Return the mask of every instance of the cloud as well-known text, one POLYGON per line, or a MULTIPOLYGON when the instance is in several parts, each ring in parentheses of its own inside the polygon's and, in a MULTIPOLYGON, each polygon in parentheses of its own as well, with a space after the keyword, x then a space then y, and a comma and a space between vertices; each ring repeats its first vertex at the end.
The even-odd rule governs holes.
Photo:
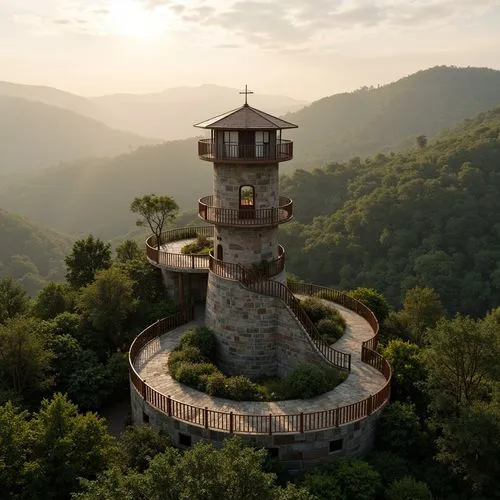
MULTIPOLYGON (((498 0, 380 0, 376 2, 369 0, 290 0, 284 2, 274 0, 237 0, 222 9, 214 9, 215 2, 183 8, 182 19, 187 22, 196 23, 207 28, 219 28, 238 36, 262 48, 291 50, 285 44, 306 45, 314 39, 320 37, 332 37, 337 33, 356 30, 360 28, 367 30, 410 28, 423 28, 427 25, 448 23, 454 18, 471 19, 492 7, 498 5, 498 0)), ((149 3, 162 4, 162 0, 150 0, 149 3)), ((302 50, 303 47, 291 47, 295 50, 302 50)))
POLYGON ((171 3, 171 0, 140 0, 145 4, 145 8, 149 10, 153 10, 159 7, 162 7, 171 3))

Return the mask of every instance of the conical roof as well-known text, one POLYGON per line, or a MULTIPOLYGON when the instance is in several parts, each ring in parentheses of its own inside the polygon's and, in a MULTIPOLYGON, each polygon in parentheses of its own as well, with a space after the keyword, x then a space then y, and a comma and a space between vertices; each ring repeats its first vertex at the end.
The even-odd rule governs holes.
POLYGON ((209 119, 203 122, 194 125, 195 127, 207 129, 242 130, 242 129, 261 130, 277 130, 293 128, 297 128, 297 125, 288 122, 245 104, 239 108, 230 111, 209 119))

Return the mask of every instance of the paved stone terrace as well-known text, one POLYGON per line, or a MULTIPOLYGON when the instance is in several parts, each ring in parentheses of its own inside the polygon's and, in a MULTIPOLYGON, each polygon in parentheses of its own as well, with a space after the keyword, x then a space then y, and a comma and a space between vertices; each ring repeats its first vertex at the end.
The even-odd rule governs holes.
POLYGON ((347 379, 333 390, 317 397, 306 400, 292 400, 273 402, 238 402, 221 398, 213 397, 177 382, 168 373, 167 361, 169 354, 178 344, 183 333, 197 324, 203 324, 201 316, 192 322, 168 333, 148 344, 135 359, 135 367, 141 378, 157 391, 178 401, 200 407, 207 407, 211 410, 241 414, 264 415, 296 414, 302 412, 312 412, 330 409, 358 402, 379 391, 385 385, 385 378, 377 370, 361 361, 361 343, 373 336, 373 331, 366 320, 343 306, 324 300, 325 304, 336 307, 345 319, 347 324, 346 331, 342 338, 333 345, 336 349, 352 354, 351 371, 347 379))

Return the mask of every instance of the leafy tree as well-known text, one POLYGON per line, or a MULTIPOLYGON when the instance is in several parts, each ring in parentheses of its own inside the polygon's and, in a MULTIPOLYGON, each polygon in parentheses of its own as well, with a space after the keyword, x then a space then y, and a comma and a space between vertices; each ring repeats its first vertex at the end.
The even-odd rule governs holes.
POLYGON ((429 348, 426 353, 425 362, 429 376, 428 386, 432 405, 435 411, 444 415, 457 414, 462 405, 470 405, 483 398, 489 389, 489 378, 497 363, 499 355, 498 330, 487 323, 458 315, 451 320, 441 320, 428 335, 429 343, 429 348))
POLYGON ((390 309, 390 305, 382 294, 371 288, 365 288, 361 287, 349 292, 350 296, 360 301, 368 307, 375 315, 380 324, 383 322, 389 313, 390 309))
POLYGON ((132 212, 138 214, 141 218, 136 221, 137 226, 148 226, 154 236, 159 251, 161 244, 161 235, 167 222, 172 222, 177 215, 179 207, 173 198, 166 196, 160 196, 153 194, 143 195, 142 198, 136 197, 131 204, 130 208, 132 212))
POLYGON ((0 408, 0 483, 2 486, 2 494, 7 498, 18 498, 23 488, 23 480, 25 465, 29 453, 28 446, 30 439, 30 431, 27 418, 28 412, 22 412, 13 406, 12 402, 8 402, 0 408))
POLYGON ((33 459, 29 465, 29 480, 27 490, 28 497, 34 500, 57 499, 67 499, 71 493, 80 490, 80 478, 93 479, 109 464, 113 452, 112 439, 108 433, 103 419, 92 413, 84 415, 78 414, 77 407, 61 394, 55 394, 52 400, 43 400, 40 411, 35 415, 31 424, 33 435, 33 459))
POLYGON ((420 349, 417 345, 400 340, 391 340, 382 350, 382 355, 390 362, 392 369, 392 385, 391 394, 392 400, 396 400, 404 402, 412 402, 422 409, 426 406, 426 398, 423 390, 427 375, 423 359, 420 349))
POLYGON ((381 415, 377 424, 376 433, 377 450, 386 450, 398 454, 406 458, 418 457, 422 440, 422 434, 419 419, 416 413, 413 405, 396 401, 388 406, 381 415))
POLYGON ((143 259, 144 255, 144 252, 140 250, 138 245, 136 241, 132 240, 126 239, 116 248, 117 260, 121 262, 125 262, 135 260, 143 259))
MULTIPOLYGON (((148 468, 142 475, 135 471, 124 473, 119 469, 115 468, 100 476, 97 481, 84 483, 85 493, 74 496, 78 500, 111 499, 114 491, 123 492, 125 499, 172 500, 188 499, 197 500, 268 499, 275 500, 312 500, 311 495, 303 489, 290 486, 284 489, 278 487, 274 484, 276 476, 263 470, 262 465, 266 457, 266 451, 246 446, 241 439, 233 438, 225 441, 221 449, 217 450, 212 444, 205 442, 198 443, 191 449, 182 454, 179 450, 168 447, 161 453, 155 455, 149 463, 148 468), (127 491, 127 486, 132 487, 133 497, 127 491)), ((148 444, 143 459, 151 451, 156 454, 158 443, 154 437, 152 450, 148 444)))
POLYGON ((340 459, 306 475, 301 483, 308 491, 319 499, 329 499, 348 500, 352 499, 365 500, 371 500, 376 497, 381 485, 379 474, 365 461, 354 459, 340 459))
POLYGON ((416 140, 417 146, 421 149, 425 149, 427 145, 427 139, 426 135, 419 135, 416 140))
POLYGON ((5 277, 0 280, 0 324, 17 315, 27 312, 28 308, 28 298, 22 286, 11 277, 5 277))
POLYGON ((380 475, 384 488, 394 481, 402 478, 409 474, 409 464, 407 460, 396 453, 389 451, 376 451, 371 453, 367 460, 380 475))
POLYGON ((41 319, 52 319, 61 314, 71 309, 71 304, 72 300, 71 293, 67 286, 59 283, 51 282, 40 291, 40 292, 36 298, 32 308, 33 315, 41 319))
POLYGON ((427 330, 434 327, 440 318, 444 317, 444 310, 438 295, 432 288, 422 287, 416 287, 408 291, 404 299, 402 315, 407 324, 411 336, 411 340, 418 345, 422 345, 425 340, 427 330))
POLYGON ((387 500, 432 500, 432 496, 428 486, 424 483, 416 480, 410 476, 406 476, 401 479, 394 481, 385 493, 387 500))
POLYGON ((5 324, 0 326, 0 370, 1 378, 17 393, 29 398, 34 393, 47 389, 52 384, 51 371, 51 361, 53 356, 47 345, 47 341, 40 322, 31 318, 17 317, 10 320, 5 324))
POLYGON ((170 438, 160 430, 151 427, 147 425, 136 425, 127 427, 121 435, 119 440, 120 460, 120 464, 124 470, 133 469, 142 472, 148 468, 150 460, 160 453, 164 452, 171 444, 170 438))
POLYGON ((66 280, 75 288, 81 288, 91 283, 94 279, 97 271, 109 268, 111 264, 111 252, 109 243, 106 244, 99 239, 90 235, 85 239, 81 239, 75 242, 73 246, 72 251, 65 259, 67 269, 66 280))
POLYGON ((94 329, 101 335, 105 345, 112 347, 122 347, 126 340, 123 336, 123 325, 129 314, 135 310, 137 303, 133 293, 133 282, 122 272, 117 268, 113 267, 98 272, 94 282, 83 289, 80 298, 80 308, 89 319, 94 329))
POLYGON ((482 494, 487 498, 492 491, 498 491, 500 487, 500 408, 499 402, 491 403, 478 402, 472 405, 461 407, 457 416, 451 416, 443 420, 440 427, 440 434, 437 441, 438 450, 437 459, 451 467, 456 473, 465 478, 475 491, 482 494))

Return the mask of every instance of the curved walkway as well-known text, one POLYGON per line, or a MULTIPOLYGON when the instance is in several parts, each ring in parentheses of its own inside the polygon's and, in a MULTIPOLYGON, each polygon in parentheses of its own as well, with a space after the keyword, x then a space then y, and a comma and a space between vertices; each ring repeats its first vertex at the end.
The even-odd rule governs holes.
POLYGON ((242 414, 265 415, 295 414, 302 412, 312 412, 335 408, 358 402, 379 391, 386 383, 384 376, 371 366, 361 361, 361 343, 373 337, 373 330, 365 319, 347 308, 329 301, 323 300, 328 306, 336 308, 346 320, 347 325, 345 334, 331 347, 352 354, 351 371, 347 379, 333 390, 317 397, 305 400, 292 400, 272 402, 239 402, 210 396, 197 390, 178 383, 168 373, 167 361, 170 353, 178 344, 181 336, 185 331, 203 322, 201 317, 190 323, 171 331, 147 344, 135 359, 134 366, 141 378, 157 391, 178 401, 198 407, 206 407, 210 410, 242 414))

